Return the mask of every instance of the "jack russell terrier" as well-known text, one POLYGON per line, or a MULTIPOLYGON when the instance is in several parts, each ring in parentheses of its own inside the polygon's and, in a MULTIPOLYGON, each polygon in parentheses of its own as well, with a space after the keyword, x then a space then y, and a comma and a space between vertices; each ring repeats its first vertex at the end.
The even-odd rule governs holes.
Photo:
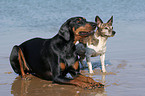
POLYGON ((80 57, 80 62, 84 68, 85 66, 86 65, 82 63, 84 62, 82 62, 85 57, 86 57, 87 65, 88 65, 89 73, 93 73, 92 66, 91 62, 90 57, 95 57, 99 55, 100 55, 101 64, 102 68, 102 72, 106 72, 105 65, 105 58, 106 46, 106 42, 108 38, 108 37, 112 37, 114 36, 116 32, 114 31, 113 30, 112 24, 113 22, 113 16, 109 19, 107 23, 103 23, 103 21, 98 17, 100 16, 96 16, 95 21, 97 24, 97 30, 94 34, 89 36, 89 37, 84 38, 81 40, 80 40, 78 44, 76 44, 77 53, 80 57))

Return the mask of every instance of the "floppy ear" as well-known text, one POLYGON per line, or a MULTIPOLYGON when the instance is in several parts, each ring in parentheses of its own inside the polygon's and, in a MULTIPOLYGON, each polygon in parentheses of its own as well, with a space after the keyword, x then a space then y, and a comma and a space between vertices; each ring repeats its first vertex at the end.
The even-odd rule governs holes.
POLYGON ((108 21, 107 23, 110 25, 112 25, 113 21, 113 16, 111 16, 111 17, 108 21))
POLYGON ((69 28, 70 30, 69 25, 69 21, 66 21, 61 27, 58 34, 66 40, 66 41, 70 40, 70 32, 69 28))
POLYGON ((98 27, 99 27, 102 22, 103 24, 103 22, 98 15, 97 17, 96 15, 95 22, 96 22, 98 27))

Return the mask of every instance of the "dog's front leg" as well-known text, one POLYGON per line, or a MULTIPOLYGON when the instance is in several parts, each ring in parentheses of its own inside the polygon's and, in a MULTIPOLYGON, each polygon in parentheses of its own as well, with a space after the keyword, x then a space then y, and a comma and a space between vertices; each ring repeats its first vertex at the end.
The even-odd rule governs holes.
MULTIPOLYGON (((52 69, 55 70, 53 72, 53 80, 55 83, 66 84, 78 86, 82 88, 93 89, 97 87, 100 87, 100 85, 96 84, 97 85, 93 84, 95 85, 85 82, 81 82, 83 81, 77 78, 77 76, 78 78, 80 74, 79 73, 79 61, 76 61, 73 66, 69 67, 68 71, 71 71, 68 73, 71 73, 74 78, 72 79, 70 79, 66 77, 65 77, 64 73, 65 75, 65 69, 63 72, 63 66, 62 68, 63 64, 61 62, 60 66, 61 64, 60 68, 56 66, 52 69)), ((82 79, 84 79, 83 77, 82 79)))
POLYGON ((106 72, 105 63, 105 53, 104 53, 100 55, 101 64, 102 68, 102 72, 105 73, 106 72))
POLYGON ((97 88, 104 87, 104 86, 102 83, 98 82, 97 82, 91 78, 89 77, 84 76, 81 74, 79 74, 78 77, 74 78, 76 79, 83 82, 92 84, 93 87, 99 87, 97 88))
MULTIPOLYGON (((51 64, 55 62, 55 64, 52 64, 56 66, 52 67, 53 81, 53 82, 61 84, 68 84, 78 86, 82 88, 92 89, 95 87, 91 84, 89 84, 85 82, 83 82, 75 78, 73 79, 66 78, 64 74, 65 74, 65 64, 64 63, 60 63, 60 65, 59 67, 56 61, 53 61, 51 64)), ((69 68, 70 73, 74 74, 77 78, 78 77, 77 73, 79 73, 79 61, 77 61, 73 64, 74 65, 69 68)))
POLYGON ((86 66, 83 62, 83 61, 85 57, 86 56, 81 56, 80 58, 80 62, 83 68, 86 68, 86 66))
POLYGON ((70 70, 69 73, 73 76, 73 80, 69 80, 71 81, 69 83, 80 87, 89 89, 93 89, 97 87, 100 88, 105 86, 101 83, 94 81, 92 78, 84 76, 83 75, 79 73, 79 63, 77 60, 71 68, 70 66, 70 70))
POLYGON ((93 73, 92 66, 90 58, 92 56, 86 56, 87 66, 88 64, 89 73, 93 74, 91 73, 93 73))

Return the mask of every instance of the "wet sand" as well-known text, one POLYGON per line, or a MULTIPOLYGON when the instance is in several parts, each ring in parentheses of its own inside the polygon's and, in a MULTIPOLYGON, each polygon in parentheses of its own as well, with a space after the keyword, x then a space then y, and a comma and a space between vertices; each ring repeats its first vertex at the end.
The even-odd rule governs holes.
POLYGON ((0 61, 4 62, 1 64, 0 79, 0 90, 1 96, 8 96, 12 95, 17 96, 117 96, 123 96, 121 95, 128 96, 145 96, 142 93, 145 88, 144 87, 145 82, 144 84, 145 74, 140 70, 145 70, 145 67, 143 63, 138 64, 138 66, 134 65, 138 62, 131 61, 119 60, 114 60, 108 61, 112 64, 107 66, 106 67, 108 72, 104 74, 102 73, 101 72, 99 67, 94 69, 94 74, 90 75, 90 73, 89 75, 87 69, 81 71, 82 74, 85 75, 92 77, 95 81, 102 82, 104 85, 105 83, 105 88, 97 88, 93 90, 88 90, 84 89, 74 86, 70 85, 66 85, 52 84, 52 82, 50 81, 43 80, 34 76, 30 75, 28 77, 30 78, 26 80, 22 80, 20 76, 16 75, 8 64, 9 64, 8 58, 7 57, 3 58, 1 56, 0 61))

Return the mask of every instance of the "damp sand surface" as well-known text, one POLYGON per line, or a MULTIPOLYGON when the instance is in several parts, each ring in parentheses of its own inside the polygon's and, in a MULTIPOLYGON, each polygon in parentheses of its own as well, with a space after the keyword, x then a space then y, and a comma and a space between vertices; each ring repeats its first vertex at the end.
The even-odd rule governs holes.
POLYGON ((120 60, 111 60, 111 65, 107 65, 106 67, 107 69, 107 73, 103 73, 101 72, 99 67, 94 69, 94 74, 89 74, 87 68, 85 70, 81 70, 81 72, 82 74, 93 78, 95 81, 103 83, 106 86, 103 88, 98 88, 91 90, 84 89, 71 85, 66 85, 54 84, 50 81, 43 80, 34 76, 30 75, 27 76, 28 79, 26 80, 21 79, 21 77, 15 74, 11 68, 8 64, 8 58, 0 58, 1 61, 3 61, 3 64, 1 64, 1 69, 0 78, 0 92, 2 96, 12 96, 10 95, 17 96, 116 96, 116 94, 118 94, 118 96, 126 95, 124 96, 144 96, 143 93, 144 95, 143 91, 145 90, 144 83, 145 76, 143 72, 144 70, 145 72, 145 68, 144 64, 133 61, 129 62, 130 61, 120 60), (139 64, 138 65, 138 66, 135 65, 139 64))

